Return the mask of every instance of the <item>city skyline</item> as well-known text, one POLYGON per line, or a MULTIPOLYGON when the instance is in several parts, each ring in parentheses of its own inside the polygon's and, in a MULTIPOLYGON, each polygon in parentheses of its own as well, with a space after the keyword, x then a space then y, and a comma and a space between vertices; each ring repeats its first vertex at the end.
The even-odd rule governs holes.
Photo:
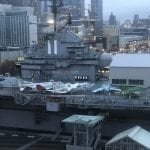
MULTIPOLYGON (((141 18, 148 18, 146 17, 150 16, 149 6, 150 2, 149 0, 133 0, 129 2, 125 0, 111 0, 113 1, 107 0, 103 0, 103 17, 104 21, 109 19, 109 15, 110 15, 112 11, 114 15, 116 15, 117 20, 121 22, 121 23, 128 19, 133 20, 134 15, 138 13, 141 18)), ((86 2, 86 9, 88 8, 88 2, 89 4, 91 0, 85 0, 86 2)), ((14 0, 13 2, 18 2, 15 4, 19 4, 18 1, 18 0, 14 0)), ((7 1, 5 0, 0 0, 0 2, 5 2, 7 1)), ((11 0, 6 0, 9 2, 11 2, 11 0)), ((87 10, 86 10, 86 14, 87 14, 87 10)), ((24 2, 23 2, 24 4, 26 3, 24 2)))
POLYGON ((150 10, 149 7, 150 1, 148 0, 132 0, 129 2, 125 0, 121 0, 121 3, 120 0, 111 0, 113 1, 107 0, 103 0, 104 16, 103 15, 104 19, 104 20, 108 20, 108 18, 111 12, 113 12, 114 16, 115 14, 117 18, 117 20, 122 22, 126 20, 126 19, 130 19, 133 20, 134 14, 139 14, 139 16, 145 18, 149 16, 150 15, 149 10, 150 10))
MULTIPOLYGON (((129 2, 125 0, 121 0, 121 3, 120 0, 112 0, 114 1, 107 0, 103 0, 103 18, 104 20, 108 20, 109 19, 109 15, 110 15, 112 11, 114 15, 116 15, 118 21, 123 22, 128 19, 133 20, 134 14, 139 14, 139 16, 144 18, 148 17, 150 15, 149 10, 150 10, 149 7, 150 1, 148 0, 134 0, 130 1, 130 4, 129 2)), ((86 1, 87 6, 90 2, 90 0, 86 0, 86 1)))

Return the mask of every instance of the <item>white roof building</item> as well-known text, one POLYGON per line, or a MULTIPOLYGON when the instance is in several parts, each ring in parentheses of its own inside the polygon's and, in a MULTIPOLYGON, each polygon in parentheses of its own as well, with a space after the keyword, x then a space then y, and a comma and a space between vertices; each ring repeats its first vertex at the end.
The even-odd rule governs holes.
POLYGON ((109 145, 113 143, 117 143, 116 142, 121 140, 125 138, 128 138, 141 145, 147 149, 150 149, 150 132, 147 131, 138 126, 136 126, 130 129, 125 131, 118 134, 107 143, 106 145, 109 145))
POLYGON ((110 67, 150 67, 150 54, 116 54, 118 55, 114 55, 112 63, 111 63, 110 67))
POLYGON ((93 126, 97 123, 103 121, 104 117, 102 116, 96 116, 82 115, 73 115, 63 120, 62 122, 65 123, 76 124, 74 123, 83 124, 87 124, 91 126, 93 126))
POLYGON ((118 54, 113 56, 113 60, 111 64, 110 65, 110 75, 111 83, 112 85, 125 86, 138 86, 143 87, 145 88, 150 87, 150 54, 118 54))

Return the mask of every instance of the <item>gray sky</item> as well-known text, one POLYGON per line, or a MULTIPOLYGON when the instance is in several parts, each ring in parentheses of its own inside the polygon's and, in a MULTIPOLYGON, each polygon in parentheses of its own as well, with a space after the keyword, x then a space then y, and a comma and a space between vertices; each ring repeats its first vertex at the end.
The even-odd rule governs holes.
POLYGON ((127 19, 133 19, 134 14, 138 14, 142 17, 143 17, 147 18, 146 17, 150 16, 150 0, 103 0, 104 14, 104 20, 108 20, 108 18, 111 12, 113 12, 116 16, 118 20, 123 21, 127 19))
MULTIPOLYGON (((117 19, 121 21, 121 22, 127 19, 133 19, 134 14, 139 14, 141 18, 142 17, 146 17, 145 18, 149 16, 150 16, 150 0, 103 0, 104 14, 104 20, 108 20, 108 18, 111 12, 112 12, 116 15, 117 19)), ((86 3, 90 3, 90 0, 86 0, 86 3)))

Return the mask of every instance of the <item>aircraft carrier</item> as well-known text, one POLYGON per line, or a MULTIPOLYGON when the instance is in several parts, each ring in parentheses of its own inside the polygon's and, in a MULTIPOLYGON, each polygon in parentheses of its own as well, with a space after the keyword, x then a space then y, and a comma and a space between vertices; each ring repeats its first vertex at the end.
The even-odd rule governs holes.
MULTIPOLYGON (((78 145, 78 143, 76 144, 70 143, 74 136, 74 129, 78 124, 83 125, 84 123, 83 129, 86 129, 86 125, 90 126, 90 123, 95 116, 97 121, 94 127, 98 128, 100 135, 93 135, 93 139, 89 140, 95 141, 100 140, 98 144, 89 145, 89 147, 94 147, 99 148, 99 144, 103 145, 104 143, 117 133, 123 130, 138 124, 139 125, 147 129, 149 129, 150 122, 149 121, 150 105, 149 101, 145 95, 149 93, 148 89, 143 91, 139 97, 129 97, 125 95, 121 95, 117 93, 100 93, 93 93, 93 85, 87 84, 85 90, 85 84, 80 84, 74 88, 79 90, 70 92, 54 88, 54 89, 47 87, 47 83, 54 85, 54 81, 49 82, 41 83, 25 83, 23 88, 19 86, 15 88, 15 81, 19 82, 12 77, 5 77, 2 82, 7 82, 2 84, 1 90, 3 89, 1 96, 0 107, 1 105, 0 114, 0 120, 1 118, 0 127, 1 127, 0 136, 6 144, 9 141, 15 141, 14 145, 8 144, 17 149, 17 147, 24 148, 24 147, 33 149, 37 146, 42 147, 46 149, 57 143, 63 143, 60 147, 65 147, 69 143, 75 147, 78 145), (13 86, 8 87, 8 83, 13 80, 13 86), (3 86, 7 84, 7 87, 3 86)), ((86 146, 85 142, 79 143, 79 147, 80 146, 86 146)), ((0 144, 0 148, 7 145, 0 144)), ((92 128, 93 132, 93 125, 89 130, 92 128)), ((62 87, 65 88, 64 84, 62 87)))
MULTIPOLYGON (((68 24, 70 20, 64 25, 67 27, 56 30, 56 24, 54 24, 54 29, 52 33, 48 24, 42 25, 45 38, 44 46, 40 47, 35 45, 27 51, 27 57, 21 64, 22 80, 12 77, 0 77, 0 128, 0 149, 14 149, 18 150, 33 149, 47 149, 88 150, 96 150, 104 147, 105 142, 117 133, 123 130, 131 127, 135 125, 140 125, 149 131, 150 124, 149 120, 150 112, 149 89, 144 89, 140 94, 134 95, 133 91, 123 94, 120 88, 111 87, 107 82, 107 86, 103 86, 101 79, 104 79, 104 74, 99 71, 110 65, 112 59, 110 54, 105 54, 99 49, 87 47, 77 35, 71 31, 68 24), (9 142, 11 144, 4 144, 9 142)), ((54 8, 58 7, 56 1, 52 1, 54 8)), ((54 15, 54 20, 56 20, 56 15, 54 15)))

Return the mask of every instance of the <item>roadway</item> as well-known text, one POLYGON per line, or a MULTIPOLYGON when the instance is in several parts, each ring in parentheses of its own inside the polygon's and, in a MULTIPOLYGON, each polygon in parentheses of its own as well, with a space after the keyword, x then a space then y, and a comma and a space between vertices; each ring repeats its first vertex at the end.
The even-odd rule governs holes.
MULTIPOLYGON (((24 150, 22 149, 18 149, 21 148, 25 145, 27 145, 27 144, 32 142, 33 141, 34 141, 39 138, 39 135, 37 134, 21 132, 13 131, 14 132, 10 131, 0 131, 0 150, 24 150)), ((65 149, 65 143, 61 142, 63 143, 57 142, 51 142, 50 139, 51 138, 45 137, 43 138, 36 143, 34 144, 30 147, 25 150, 51 150, 49 149, 54 150, 61 150, 65 149)))

